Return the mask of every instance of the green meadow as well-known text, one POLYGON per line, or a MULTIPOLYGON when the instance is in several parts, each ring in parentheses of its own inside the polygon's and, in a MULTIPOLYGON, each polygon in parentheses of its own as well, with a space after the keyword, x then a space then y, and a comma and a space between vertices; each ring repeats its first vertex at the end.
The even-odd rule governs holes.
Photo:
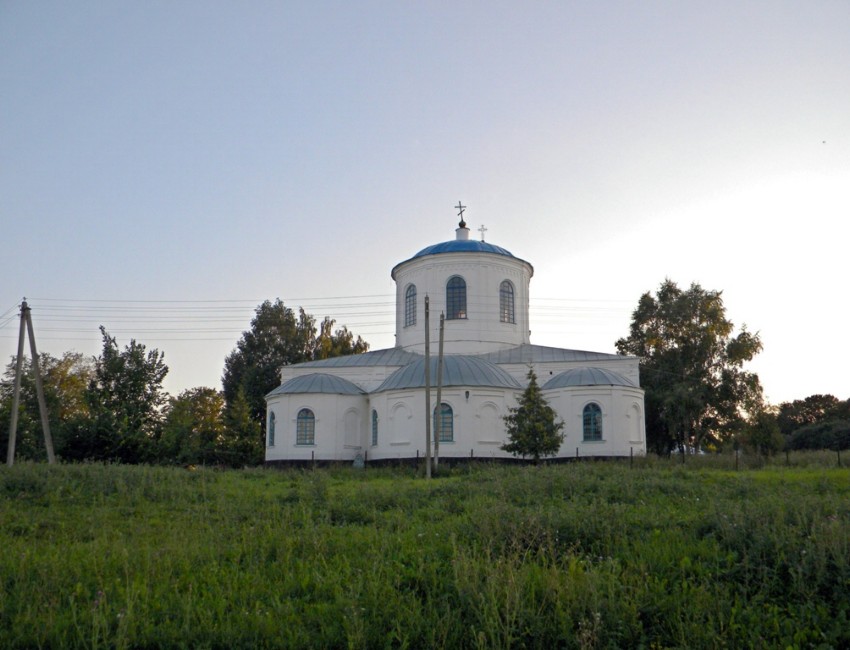
POLYGON ((457 466, 426 482, 414 469, 220 470, 106 465, 20 465, 0 469, 0 647, 7 648, 439 648, 837 648, 850 646, 850 470, 836 467, 835 456, 796 455, 761 467, 735 469, 731 458, 641 459, 634 462, 581 462, 542 466, 457 466))

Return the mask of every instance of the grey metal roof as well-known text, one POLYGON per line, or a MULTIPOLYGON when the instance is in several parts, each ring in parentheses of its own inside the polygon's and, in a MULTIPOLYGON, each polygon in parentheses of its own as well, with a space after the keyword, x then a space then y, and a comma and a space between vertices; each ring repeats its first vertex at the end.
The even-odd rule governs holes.
POLYGON ((480 355, 479 357, 495 364, 522 364, 552 362, 566 362, 623 359, 623 356, 614 354, 576 350, 557 348, 528 344, 524 344, 516 347, 480 355))
MULTIPOLYGON (((480 386, 519 389, 523 388, 518 381, 501 368, 478 357, 459 355, 446 355, 444 359, 442 381, 442 386, 480 386)), ((425 387, 425 358, 420 359, 398 370, 390 375, 375 391, 398 390, 425 387)), ((430 362, 431 385, 437 387, 437 357, 431 357, 430 362)))
POLYGON ((399 348, 390 348, 381 350, 372 351, 360 354, 356 354, 294 364, 298 367, 319 368, 362 367, 383 366, 403 366, 423 357, 422 356, 399 348))
POLYGON ((551 378, 541 388, 545 390, 581 386, 596 386, 605 385, 634 387, 635 383, 617 373, 606 369, 591 367, 586 368, 574 368, 558 374, 551 378))
POLYGON ((362 395, 366 392, 347 379, 323 373, 314 373, 292 378, 268 394, 267 397, 284 394, 300 394, 304 393, 321 394, 362 395))

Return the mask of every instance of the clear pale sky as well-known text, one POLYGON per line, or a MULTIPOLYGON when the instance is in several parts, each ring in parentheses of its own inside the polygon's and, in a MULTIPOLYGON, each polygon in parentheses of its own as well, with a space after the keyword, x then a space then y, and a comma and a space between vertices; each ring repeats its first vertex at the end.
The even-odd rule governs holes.
POLYGON ((487 240, 532 263, 532 343, 613 353, 642 292, 655 291, 664 278, 723 291, 728 317, 761 334, 765 349, 752 364, 772 404, 823 392, 850 398, 847 273, 850 202, 850 1, 572 2, 48 2, 0 1, 0 356, 7 364, 18 342, 17 304, 28 297, 40 351, 99 353, 101 323, 123 346, 132 338, 165 352, 170 393, 196 386, 219 387, 223 364, 260 301, 279 297, 320 317, 333 316, 378 349, 394 345, 392 266, 430 244, 454 238, 457 200, 463 201, 473 236, 485 224, 487 240))

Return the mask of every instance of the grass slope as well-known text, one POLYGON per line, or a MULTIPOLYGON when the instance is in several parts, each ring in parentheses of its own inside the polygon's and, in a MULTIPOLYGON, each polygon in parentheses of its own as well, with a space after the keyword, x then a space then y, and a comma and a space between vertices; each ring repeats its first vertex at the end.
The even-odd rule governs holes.
POLYGON ((92 465, 20 465, 0 470, 0 647, 101 648, 188 647, 486 647, 594 648, 615 647, 850 647, 850 482, 847 470, 815 466, 738 472, 669 462, 620 463, 608 462, 535 467, 472 467, 427 482, 405 470, 223 471, 92 465))

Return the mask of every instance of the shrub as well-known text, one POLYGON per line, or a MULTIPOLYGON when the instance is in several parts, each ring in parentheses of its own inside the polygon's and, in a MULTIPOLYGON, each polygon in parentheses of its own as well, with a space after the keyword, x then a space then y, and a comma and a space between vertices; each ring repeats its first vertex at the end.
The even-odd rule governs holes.
POLYGON ((802 427, 793 433, 789 440, 789 447, 796 450, 839 449, 843 450, 850 448, 850 420, 836 420, 828 422, 817 423, 802 427))

